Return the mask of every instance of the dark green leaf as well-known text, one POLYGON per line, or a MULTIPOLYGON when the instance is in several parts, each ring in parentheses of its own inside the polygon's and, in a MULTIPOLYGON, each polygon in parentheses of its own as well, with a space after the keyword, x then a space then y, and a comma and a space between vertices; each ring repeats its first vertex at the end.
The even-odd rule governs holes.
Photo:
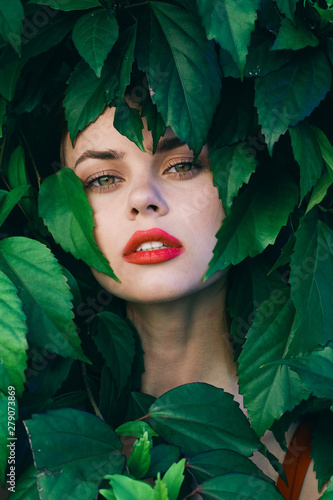
POLYGON ((168 494, 167 496, 168 500, 177 500, 180 489, 184 479, 184 475, 183 475, 185 464, 185 457, 177 463, 172 464, 163 477, 163 481, 166 485, 168 494))
POLYGON ((92 331, 95 344, 105 360, 107 365, 110 369, 120 391, 125 387, 128 378, 131 372, 135 351, 135 344, 133 328, 128 320, 110 312, 99 312, 94 322, 92 331))
POLYGON ((28 3, 35 4, 47 5, 51 8, 64 11, 81 10, 87 9, 95 7, 99 7, 101 5, 99 0, 29 0, 31 1, 28 3))
POLYGON ((112 491, 108 490, 101 489, 100 493, 108 500, 153 500, 153 491, 152 487, 148 484, 142 481, 135 480, 129 477, 114 474, 114 475, 105 477, 109 480, 112 487, 112 491))
POLYGON ((30 439, 38 474, 38 483, 41 499, 50 500, 50 491, 55 498, 61 498, 70 492, 73 498, 83 496, 87 498, 93 498, 97 491, 97 487, 104 474, 119 473, 123 472, 125 457, 120 453, 121 445, 119 439, 109 426, 96 417, 88 413, 72 409, 53 410, 40 415, 34 415, 31 420, 24 421, 26 426, 30 439))
POLYGON ((164 135, 166 128, 164 121, 155 104, 154 105, 149 96, 142 102, 141 116, 146 118, 147 126, 149 131, 151 131, 153 140, 153 154, 155 153, 160 138, 164 135))
POLYGON ((154 396, 147 394, 139 392, 132 392, 130 396, 131 398, 129 403, 130 409, 130 420, 137 419, 143 417, 147 412, 148 414, 149 407, 153 404, 156 399, 154 396))
POLYGON ((10 0, 10 3, 6 0, 0 0, 0 34, 4 40, 9 42, 17 53, 20 55, 21 53, 21 43, 22 25, 22 21, 24 17, 24 12, 22 4, 20 0, 10 0))
POLYGON ((281 13, 286 15, 287 18, 293 21, 294 17, 294 14, 298 0, 274 0, 278 8, 281 13))
POLYGON ((244 401, 252 426, 260 436, 273 425, 274 420, 279 419, 284 412, 293 409, 296 404, 310 396, 309 392, 300 387, 300 378, 286 366, 274 366, 262 367, 266 364, 284 357, 290 340, 291 330, 295 313, 292 302, 288 298, 288 292, 285 292, 285 302, 277 304, 268 300, 259 307, 252 326, 247 335, 247 339, 242 352, 238 360, 238 370, 240 391, 244 397, 244 401))
POLYGON ((321 151, 315 136, 313 129, 306 121, 303 121, 294 127, 289 128, 289 131, 294 157, 300 168, 300 175, 301 201, 314 185, 321 175, 323 168, 323 164, 321 151))
POLYGON ((257 160, 253 154, 250 146, 244 142, 235 144, 231 146, 226 146, 222 148, 210 150, 210 167, 213 173, 213 179, 214 185, 218 188, 220 199, 222 200, 224 209, 228 216, 234 199, 237 195, 239 190, 244 183, 248 183, 251 175, 255 170, 258 164, 257 160))
POLYGON ((8 275, 18 289, 18 294, 24 305, 24 312, 26 313, 29 332, 28 337, 31 342, 64 356, 69 356, 75 359, 81 359, 89 362, 82 352, 80 345, 80 340, 73 322, 73 316, 70 290, 62 273, 61 267, 47 247, 36 241, 21 237, 5 238, 0 243, 0 269, 8 275))
POLYGON ((323 158, 328 169, 330 175, 333 180, 333 147, 332 145, 326 136, 323 131, 316 127, 312 126, 312 129, 315 136, 318 142, 321 152, 323 158))
POLYGON ((107 9, 97 9, 81 17, 75 24, 72 35, 74 44, 81 56, 89 65, 94 71, 98 77, 100 77, 103 65, 107 56, 117 40, 119 31, 116 19, 107 9))
MULTIPOLYGON (((137 31, 137 24, 130 26, 125 30, 121 34, 119 38, 119 47, 116 48, 119 50, 119 59, 121 63, 119 74, 119 94, 121 98, 124 96, 126 88, 130 82, 132 67, 134 60, 134 53, 136 41, 137 31)), ((136 100, 137 100, 135 95, 130 96, 136 100)))
POLYGON ((233 451, 220 449, 222 450, 207 451, 194 456, 187 461, 187 467, 199 483, 200 483, 213 477, 232 472, 243 473, 250 474, 255 477, 259 477, 273 483, 250 459, 233 451))
POLYGON ((333 435, 332 431, 333 425, 333 416, 332 412, 325 412, 325 414, 321 416, 314 430, 311 445, 312 447, 311 452, 311 456, 314 460, 314 469, 316 472, 316 477, 318 481, 318 490, 320 491, 324 484, 330 479, 333 474, 333 456, 332 452, 333 442, 333 435))
POLYGON ((269 274, 271 273, 280 267, 290 263, 292 253, 293 253, 296 240, 295 236, 293 233, 289 238, 287 242, 283 247, 281 251, 281 253, 274 265, 270 271, 269 274))
POLYGON ((13 152, 10 158, 8 170, 8 177, 9 183, 12 188, 26 184, 27 186, 30 182, 25 167, 25 158, 24 151, 22 146, 18 146, 13 152))
POLYGON ((306 213, 308 213, 312 208, 318 204, 320 204, 326 195, 329 187, 332 185, 333 181, 333 175, 331 178, 331 175, 327 172, 325 172, 315 185, 310 198, 307 208, 306 213))
POLYGON ((40 500, 37 487, 37 472, 35 467, 33 464, 27 468, 25 472, 21 475, 15 486, 15 492, 10 495, 11 500, 40 500))
POLYGON ((127 462, 127 466, 128 470, 136 479, 140 479, 144 477, 149 469, 150 463, 150 450, 151 444, 148 436, 148 432, 146 431, 141 438, 136 440, 133 445, 133 450, 127 462))
MULTIPOLYGON (((14 432, 8 428, 8 415, 15 416, 14 423, 17 416, 17 403, 14 395, 14 398, 15 399, 8 399, 8 396, 0 392, 0 483, 4 485, 7 479, 5 473, 6 473, 7 461, 10 452, 10 448, 6 445, 14 441, 7 439, 14 436, 9 435, 9 431, 14 432)), ((11 387, 10 391, 15 393, 11 387)), ((8 387, 6 387, 6 394, 8 390, 8 387)), ((12 398, 13 396, 9 396, 12 398)), ((1 490, 1 484, 0 487, 1 490)))
POLYGON ((97 247, 93 235, 94 220, 93 219, 92 209, 85 194, 84 189, 80 180, 70 168, 63 168, 57 173, 52 175, 45 179, 39 192, 39 215, 44 219, 45 223, 52 234, 56 242, 60 244, 64 250, 70 252, 77 258, 81 259, 89 265, 118 281, 109 265, 107 260, 97 247))
POLYGON ((137 145, 140 150, 144 151, 143 140, 143 135, 142 131, 144 127, 139 110, 135 108, 129 106, 126 100, 123 100, 119 106, 117 106, 114 118, 114 126, 119 133, 127 137, 137 145))
POLYGON ((270 500, 282 500, 283 498, 274 485, 260 478, 253 477, 248 474, 234 473, 229 473, 209 480, 201 484, 197 489, 198 493, 202 496, 204 500, 214 499, 215 500, 237 499, 248 500, 258 500, 258 498, 266 498, 270 500))
POLYGON ((151 462, 150 467, 147 473, 146 477, 150 478, 152 477, 156 477, 158 473, 163 473, 175 462, 179 460, 180 456, 180 448, 170 445, 164 444, 160 444, 152 448, 150 452, 151 456, 151 462))
POLYGON ((139 67, 147 73, 149 85, 154 92, 153 98, 167 126, 171 127, 177 136, 183 141, 187 142, 195 152, 199 152, 205 142, 220 95, 221 82, 215 49, 213 45, 207 42, 204 32, 197 20, 191 13, 178 6, 161 2, 150 2, 149 6, 150 20, 144 17, 139 25, 137 53, 139 67))
POLYGON ((215 39, 222 47, 230 53, 233 59, 237 64, 241 77, 243 77, 245 64, 249 46, 251 33, 254 29, 257 16, 257 10, 260 4, 259 0, 242 0, 235 2, 232 0, 199 0, 198 3, 199 12, 202 18, 203 24, 206 30, 208 39, 215 39))
POLYGON ((292 54, 288 51, 272 51, 272 42, 271 37, 267 37, 267 32, 255 31, 252 36, 249 52, 245 69, 245 76, 250 78, 257 76, 264 76, 274 71, 280 70, 283 66, 292 61, 292 54))
POLYGON ((230 213, 224 220, 222 226, 217 234, 218 240, 214 250, 214 254, 205 277, 206 280, 219 269, 223 270, 230 264, 236 265, 248 256, 253 257, 263 251, 268 245, 273 243, 282 227, 286 224, 289 215, 298 201, 298 188, 289 173, 282 168, 267 168, 259 170, 252 176, 249 184, 244 191, 235 199, 230 213))
POLYGON ((67 378, 73 362, 73 359, 69 358, 64 358, 48 352, 44 347, 40 348, 34 345, 30 347, 29 356, 31 363, 28 372, 28 380, 27 384, 30 391, 42 395, 49 397, 53 396, 67 378))
POLYGON ((285 133, 289 126, 294 126, 300 121, 311 114, 330 89, 332 74, 327 58, 319 49, 312 49, 280 69, 278 78, 274 72, 256 80, 255 104, 258 109, 259 120, 270 153, 272 153, 274 145, 281 135, 285 133))
POLYGON ((313 350, 310 354, 285 360, 285 364, 298 373, 302 381, 303 386, 320 398, 327 398, 333 400, 333 347, 326 347, 320 350, 313 350))
POLYGON ((14 386, 19 397, 24 389, 25 375, 25 371, 27 367, 27 354, 28 344, 26 338, 27 330, 26 317, 22 308, 22 303, 18 295, 18 290, 8 277, 0 270, 0 289, 1 289, 0 302, 0 391, 7 394, 9 386, 14 386))
POLYGON ((333 319, 333 313, 331 303, 331 285, 333 278, 333 261, 332 257, 333 247, 333 230, 323 222, 316 218, 316 214, 311 211, 306 217, 296 233, 296 239, 295 250, 291 259, 291 271, 290 275, 291 297, 296 307, 296 316, 293 328, 293 337, 290 349, 290 355, 298 355, 305 352, 318 345, 324 346, 332 339, 333 319))
POLYGON ((317 37, 302 23, 300 19, 297 19, 296 27, 288 18, 284 18, 281 22, 279 32, 273 45, 271 50, 280 50, 284 49, 295 50, 299 50, 304 48, 308 46, 314 47, 318 45, 319 41, 317 37))
POLYGON ((150 408, 147 417, 149 423, 160 435, 172 444, 181 447, 185 454, 191 456, 200 452, 215 449, 224 448, 231 449, 247 456, 251 455, 254 450, 260 448, 261 444, 238 405, 233 399, 232 395, 210 385, 201 383, 193 383, 181 386, 169 391, 156 400, 150 408))
POLYGON ((9 214, 21 199, 22 197, 26 195, 28 191, 30 186, 25 185, 21 185, 16 187, 9 192, 0 190, 0 227, 4 222, 9 214))
MULTIPOLYGON (((3 67, 1 68, 0 73, 0 93, 7 101, 11 102, 14 98, 17 83, 21 73, 24 64, 22 60, 15 57, 3 67)), ((0 63, 4 58, 0 56, 0 63)), ((4 55, 4 49, 2 49, 4 55)))
MULTIPOLYGON (((0 140, 3 136, 3 126, 5 121, 7 109, 7 105, 6 100, 0 97, 0 140)), ((1 91, 0 93, 1 95, 1 91)))

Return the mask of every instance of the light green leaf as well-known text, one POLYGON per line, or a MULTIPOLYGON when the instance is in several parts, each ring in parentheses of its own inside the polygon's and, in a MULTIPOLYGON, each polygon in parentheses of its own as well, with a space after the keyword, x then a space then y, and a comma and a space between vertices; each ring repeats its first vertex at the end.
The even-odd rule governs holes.
POLYGON ((95 7, 100 7, 101 3, 97 0, 29 0, 31 1, 28 3, 35 4, 47 5, 50 7, 57 10, 66 11, 79 10, 83 10, 95 7))
POLYGON ((162 479, 161 481, 160 475, 158 475, 155 484, 153 492, 153 500, 170 500, 170 499, 168 495, 168 489, 166 485, 162 479))
POLYGON ((2 225, 12 210, 19 202, 23 196, 24 196, 28 193, 30 186, 25 185, 21 185, 16 187, 9 192, 0 190, 0 226, 2 225))
POLYGON ((240 391, 244 397, 244 403, 248 411, 249 418, 252 426, 260 436, 271 427, 274 421, 280 418, 283 413, 291 410, 299 403, 310 396, 310 392, 300 387, 300 377, 286 366, 262 366, 273 361, 279 360, 285 356, 290 337, 295 314, 293 304, 289 299, 286 291, 284 304, 277 304, 268 300, 259 307, 252 326, 247 335, 247 339, 244 345, 243 350, 238 360, 238 370, 240 391))
POLYGON ((286 15, 286 17, 292 21, 293 21, 294 17, 294 13, 296 8, 296 4, 297 4, 299 0, 274 0, 278 8, 281 13, 286 15))
POLYGON ((197 488, 197 492, 206 500, 212 499, 217 500, 235 499, 240 498, 243 500, 258 500, 259 497, 271 500, 283 500, 283 498, 274 485, 260 478, 253 477, 248 474, 234 473, 229 473, 206 481, 197 488))
POLYGON ((148 435, 147 430, 141 438, 136 440, 133 445, 133 450, 127 462, 127 466, 130 473, 137 479, 142 479, 146 474, 149 468, 150 464, 150 450, 151 444, 148 435))
POLYGON ((294 126, 306 117, 310 115, 323 99, 330 88, 332 77, 332 73, 326 56, 318 49, 312 49, 299 57, 279 70, 279 76, 274 72, 256 80, 255 104, 258 109, 259 120, 270 153, 272 154, 273 147, 281 135, 285 133, 289 126, 294 126))
POLYGON ((228 216, 234 199, 237 195, 239 190, 244 183, 248 183, 251 175, 255 170, 258 164, 256 159, 251 150, 250 146, 245 143, 238 143, 233 145, 217 149, 211 149, 209 154, 210 160, 210 167, 213 173, 213 179, 214 185, 218 188, 220 199, 222 200, 224 209, 228 216))
POLYGON ((163 477, 163 482, 166 484, 168 493, 168 500, 177 500, 181 486, 183 482, 184 478, 185 458, 182 458, 178 463, 174 463, 166 472, 163 477))
POLYGON ((23 28, 22 25, 22 21, 24 17, 24 12, 22 4, 20 0, 10 0, 10 3, 6 0, 0 0, 0 34, 4 40, 9 42, 17 53, 21 56, 21 36, 23 28))
POLYGON ((333 500, 333 477, 331 477, 331 481, 328 485, 327 489, 326 490, 322 496, 321 499, 324 500, 333 500))
POLYGON ((289 215, 298 201, 298 188, 291 176, 285 169, 267 168, 258 170, 251 178, 248 186, 235 200, 229 215, 224 219, 221 227, 217 234, 218 241, 214 249, 214 255, 209 264, 205 279, 209 278, 218 270, 222 270, 231 264, 236 265, 248 256, 253 257, 263 251, 269 244, 273 244, 280 230, 286 223, 289 215))
POLYGON ((93 235, 93 231, 94 223, 92 209, 85 194, 84 189, 80 180, 70 168, 62 168, 60 171, 46 178, 41 187, 38 200, 39 206, 39 215, 43 218, 45 223, 52 234, 56 242, 60 244, 64 250, 72 253, 76 258, 81 259, 88 265, 118 281, 109 265, 107 260, 97 247, 93 235))
POLYGON ((214 46, 208 43, 203 30, 195 17, 188 11, 178 6, 162 2, 150 2, 148 9, 149 18, 143 16, 139 24, 137 48, 138 67, 147 73, 149 85, 155 93, 152 98, 163 118, 166 125, 171 127, 177 136, 196 152, 200 151, 205 142, 220 95, 221 83, 220 72, 217 62, 217 58, 214 46))
POLYGON ((93 339, 98 349, 101 353, 111 371, 113 376, 116 380, 119 392, 124 388, 131 373, 135 352, 135 341, 133 328, 128 320, 108 311, 98 313, 94 321, 92 329, 93 339))
POLYGON ((329 480, 333 472, 333 456, 332 452, 333 442, 333 435, 332 431, 333 425, 333 412, 326 412, 321 415, 315 428, 313 433, 313 437, 311 443, 311 456, 314 460, 314 468, 318 482, 318 490, 320 491, 325 483, 329 480))
POLYGON ((300 175, 301 201, 314 185, 321 175, 323 168, 323 164, 321 150, 315 136, 313 129, 305 120, 293 127, 289 128, 289 131, 294 157, 300 168, 300 175))
POLYGON ((43 414, 34 414, 32 419, 24 422, 29 436, 36 466, 38 473, 38 484, 41 500, 50 500, 50 491, 55 498, 60 498, 64 495, 73 500, 82 496, 86 498, 93 498, 96 494, 99 482, 105 474, 123 473, 125 458, 120 452, 121 446, 120 440, 107 424, 95 416, 85 412, 67 408, 58 410, 50 410, 43 414))
POLYGON ((293 328, 293 337, 289 352, 291 356, 297 356, 301 353, 305 353, 317 345, 325 346, 332 338, 333 320, 333 314, 331 302, 331 285, 333 278, 333 230, 323 222, 317 219, 316 215, 312 210, 306 217, 296 233, 296 241, 295 250, 291 259, 291 270, 290 274, 291 296, 296 308, 296 316, 293 328))
MULTIPOLYGON (((14 395, 14 398, 15 399, 11 399, 13 396, 10 395, 10 399, 7 398, 9 397, 1 392, 0 393, 0 482, 3 486, 5 484, 6 476, 6 468, 8 464, 7 461, 10 453, 10 449, 7 445, 14 441, 9 440, 10 437, 16 437, 10 435, 8 431, 13 432, 8 426, 9 416, 15 417, 14 424, 17 417, 17 402, 14 395)), ((15 392, 10 389, 11 393, 15 392)), ((6 394, 8 390, 8 386, 6 392, 6 394)))
POLYGON ((231 449, 247 456, 251 455, 254 450, 260 448, 261 444, 256 435, 249 425, 248 421, 231 394, 210 385, 202 383, 193 383, 178 387, 164 394, 153 403, 146 417, 152 428, 171 444, 181 447, 185 454, 191 456, 200 452, 222 448, 231 449))
POLYGON ((317 349, 311 352, 310 354, 290 359, 284 361, 291 369, 296 371, 302 380, 302 384, 305 388, 314 393, 317 397, 322 398, 333 399, 333 347, 326 347, 321 350, 317 349))
POLYGON ((159 436, 151 427, 147 422, 140 421, 139 419, 135 421, 126 422, 119 426, 116 430, 117 435, 129 436, 133 436, 138 438, 142 437, 146 431, 150 440, 154 436, 159 436))
POLYGON ((306 214, 315 206, 321 203, 321 202, 324 198, 325 197, 330 186, 332 185, 333 181, 333 176, 331 177, 329 173, 325 172, 317 182, 312 192, 308 205, 306 212, 306 214))
POLYGON ((18 290, 18 294, 23 303, 23 309, 26 314, 29 333, 28 337, 31 342, 41 346, 45 346, 49 351, 89 362, 82 352, 80 339, 76 332, 76 328, 73 321, 72 303, 71 302, 72 296, 60 266, 48 248, 37 241, 21 237, 4 238, 0 243, 0 268, 13 282, 18 290))
POLYGON ((100 493, 108 500, 113 500, 114 498, 117 500, 153 500, 153 488, 149 484, 142 481, 135 480, 129 477, 116 474, 104 478, 109 480, 111 485, 113 489, 112 492, 114 496, 109 495, 109 490, 100 490, 100 493))
POLYGON ((72 35, 74 44, 82 58, 86 61, 99 78, 101 76, 101 72, 106 58, 114 45, 118 37, 119 31, 118 25, 115 16, 105 9, 97 9, 81 17, 74 26, 72 35))
POLYGON ((288 18, 282 19, 278 34, 274 43, 271 50, 281 50, 285 49, 294 50, 299 50, 304 48, 308 46, 314 47, 318 45, 319 41, 317 37, 308 29, 300 19, 297 19, 296 27, 288 18))
POLYGON ((221 47, 229 52, 237 65, 242 79, 244 73, 244 69, 250 41, 251 33, 254 29, 257 16, 257 11, 261 2, 257 0, 242 0, 235 2, 232 0, 198 0, 198 7, 202 22, 206 30, 208 39, 214 39, 219 43, 221 47))
POLYGON ((10 495, 10 500, 40 500, 37 487, 37 472, 35 467, 32 463, 32 465, 28 467, 25 471, 20 477, 15 486, 15 492, 10 495))
POLYGON ((14 386, 19 397, 24 389, 25 375, 25 371, 27 367, 27 354, 28 344, 26 338, 27 330, 26 317, 22 308, 22 303, 18 296, 17 289, 10 279, 0 270, 0 290, 1 288, 0 300, 0 391, 6 394, 9 386, 14 386))

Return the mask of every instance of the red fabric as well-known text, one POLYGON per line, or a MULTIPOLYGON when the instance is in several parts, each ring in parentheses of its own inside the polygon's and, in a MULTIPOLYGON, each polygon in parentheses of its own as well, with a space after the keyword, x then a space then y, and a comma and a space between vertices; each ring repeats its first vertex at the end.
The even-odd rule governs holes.
POLYGON ((288 447, 288 452, 285 457, 283 465, 288 481, 288 487, 280 476, 276 485, 283 497, 287 500, 298 500, 302 487, 311 459, 310 455, 311 449, 311 442, 313 427, 312 423, 301 423, 297 428, 288 447))

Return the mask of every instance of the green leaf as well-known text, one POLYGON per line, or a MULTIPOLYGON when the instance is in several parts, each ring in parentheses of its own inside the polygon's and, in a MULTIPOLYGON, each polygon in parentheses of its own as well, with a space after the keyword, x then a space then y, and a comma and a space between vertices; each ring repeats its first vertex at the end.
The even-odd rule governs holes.
POLYGON ((101 76, 101 72, 106 58, 117 40, 119 32, 117 21, 114 15, 105 9, 96 9, 81 17, 75 24, 72 35, 74 44, 82 58, 86 61, 99 78, 101 76))
POLYGON ((146 431, 150 440, 151 440, 153 436, 159 436, 150 426, 147 422, 137 420, 135 421, 126 422, 119 426, 116 430, 117 435, 129 436, 133 436, 138 438, 142 437, 146 431))
POLYGON ((95 7, 100 7, 100 3, 99 0, 68 0, 64 1, 54 0, 30 0, 29 4, 36 4, 47 5, 52 8, 63 11, 83 10, 95 7))
POLYGON ((79 359, 90 362, 82 352, 80 345, 80 339, 77 334, 73 319, 72 305, 71 301, 72 297, 70 290, 62 273, 61 267, 46 246, 36 241, 21 237, 5 238, 0 243, 0 268, 13 282, 18 290, 18 294, 24 305, 23 309, 26 314, 29 333, 27 338, 33 343, 64 356, 69 356, 75 359, 79 359))
POLYGON ((295 235, 291 234, 287 242, 283 247, 280 255, 271 269, 269 273, 269 274, 276 270, 277 269, 282 266, 284 266, 290 263, 292 253, 293 253, 296 240, 295 235))
POLYGON ((172 444, 181 447, 185 454, 191 456, 200 452, 221 448, 231 449, 247 456, 251 455, 253 450, 261 448, 261 444, 254 432, 249 425, 248 421, 231 394, 210 385, 202 383, 193 383, 178 387, 164 394, 153 403, 146 417, 151 426, 165 439, 172 444))
POLYGON ((306 117, 310 115, 323 99, 330 88, 332 77, 331 69, 325 55, 318 49, 311 49, 279 70, 279 75, 271 73, 261 78, 256 78, 255 104, 258 109, 259 120, 270 153, 272 153, 273 147, 281 135, 285 133, 289 126, 294 126, 306 117))
POLYGON ((38 473, 38 484, 41 500, 50 500, 50 493, 56 498, 61 498, 70 494, 70 498, 78 498, 82 496, 86 498, 93 498, 96 494, 99 482, 105 474, 116 473, 123 473, 125 458, 120 452, 121 446, 120 440, 108 425, 98 418, 88 413, 72 409, 64 408, 65 409, 48 411, 44 414, 33 415, 32 419, 24 422, 29 436, 36 466, 38 473))
MULTIPOLYGON (((24 62, 20 59, 14 57, 14 60, 10 60, 4 67, 1 67, 0 74, 0 93, 6 101, 11 102, 14 98, 17 83, 24 65, 24 62)), ((6 49, 2 49, 4 55, 6 49)), ((0 62, 2 61, 2 57, 0 57, 0 62)))
POLYGON ((18 396, 21 396, 24 389, 25 375, 25 371, 27 367, 27 354, 28 344, 26 338, 27 330, 26 317, 22 308, 22 303, 18 296, 18 290, 9 278, 0 270, 0 289, 1 289, 0 302, 0 391, 6 394, 8 391, 8 386, 14 386, 18 396))
POLYGON ((331 305, 331 285, 333 278, 333 261, 332 257, 333 247, 333 230, 315 216, 312 210, 306 217, 296 233, 296 239, 295 250, 291 259, 291 270, 290 274, 291 296, 296 308, 296 316, 293 328, 293 338, 289 350, 290 356, 296 356, 309 350, 318 345, 324 346, 332 339, 333 319, 333 313, 331 305))
POLYGON ((248 186, 235 200, 229 215, 225 218, 221 227, 217 234, 218 241, 214 249, 214 255, 209 264, 205 279, 209 278, 218 270, 222 270, 231 264, 236 265, 248 256, 253 257, 263 251, 269 244, 273 244, 280 230, 286 223, 289 215, 298 201, 298 189, 293 179, 288 172, 281 167, 279 169, 267 168, 258 170, 251 178, 248 186))
POLYGON ((27 194, 30 187, 26 185, 22 185, 16 187, 9 192, 0 190, 0 226, 2 225, 12 210, 19 202, 23 196, 27 194))
MULTIPOLYGON (((7 445, 14 441, 7 438, 13 437, 8 432, 13 432, 8 426, 9 416, 17 418, 17 402, 14 396, 8 396, 0 392, 0 482, 3 486, 5 484, 6 476, 7 460, 10 453, 10 449, 7 445), (10 399, 13 397, 15 399, 10 399)), ((9 391, 14 394, 13 388, 9 391)), ((5 391, 8 392, 8 386, 5 391)))
POLYGON ((328 169, 330 175, 333 180, 333 147, 323 131, 316 127, 312 126, 312 129, 315 136, 318 142, 321 152, 323 158, 328 169))
POLYGON ((163 473, 175 462, 179 460, 181 454, 180 449, 181 448, 170 445, 164 444, 159 445, 155 446, 150 450, 151 458, 151 462, 150 467, 145 477, 156 477, 158 473, 163 473))
POLYGON ((318 397, 321 398, 333 399, 333 347, 324 347, 326 348, 313 350, 310 354, 290 359, 284 361, 291 369, 296 371, 302 380, 302 385, 318 397))
POLYGON ((32 463, 32 465, 28 467, 25 471, 20 477, 16 483, 15 488, 15 492, 10 495, 11 500, 40 500, 37 487, 37 472, 35 467, 32 463))
POLYGON ((101 489, 100 492, 107 500, 113 500, 114 498, 117 500, 153 500, 153 491, 152 487, 148 484, 142 481, 135 480, 129 477, 128 477, 115 474, 104 478, 109 480, 111 485, 113 489, 112 492, 114 496, 109 495, 109 490, 105 490, 101 489))
POLYGON ((300 378, 286 366, 262 366, 273 361, 279 360, 285 356, 289 341, 295 314, 293 304, 289 299, 286 291, 284 303, 277 304, 268 300, 259 307, 253 324, 247 335, 247 339, 242 352, 238 360, 238 370, 240 391, 244 397, 244 403, 248 411, 248 415, 252 426, 260 436, 271 427, 275 420, 279 419, 284 412, 292 410, 300 401, 309 397, 311 393, 300 387, 300 378))
POLYGON ((181 486, 183 482, 184 478, 185 458, 183 458, 177 463, 172 464, 170 468, 166 472, 163 477, 163 482, 166 484, 168 493, 168 500, 177 500, 181 486))
POLYGON ((162 481, 159 475, 158 476, 156 480, 153 492, 153 500, 169 500, 168 489, 166 485, 163 480, 162 481))
POLYGON ((329 483, 327 488, 323 495, 322 495, 321 499, 324 500, 333 500, 333 481, 331 477, 331 482, 329 483))
POLYGON ((260 491, 260 498, 266 498, 270 500, 282 500, 283 498, 274 485, 260 478, 254 477, 248 474, 234 473, 230 473, 209 480, 201 484, 196 491, 206 500, 212 499, 221 500, 241 498, 243 500, 258 500, 260 491))
POLYGON ((213 173, 213 179, 214 185, 218 188, 220 199, 222 200, 224 209, 228 216, 234 199, 237 195, 242 185, 248 182, 258 163, 255 157, 252 153, 250 146, 243 142, 217 149, 210 149, 210 167, 213 173))
POLYGON ((136 144, 141 151, 145 151, 143 144, 143 134, 142 132, 144 127, 139 110, 135 108, 129 106, 126 100, 123 100, 119 106, 117 106, 114 118, 114 122, 113 124, 119 133, 127 137, 136 144))
POLYGON ((119 96, 122 98, 124 95, 126 89, 130 82, 133 62, 134 62, 134 55, 137 33, 137 24, 129 26, 126 30, 122 31, 119 37, 119 43, 116 47, 119 52, 119 62, 121 63, 119 73, 119 96))
POLYGON ((326 195, 329 188, 332 184, 333 183, 333 179, 328 172, 325 172, 317 182, 313 190, 307 207, 306 214, 315 206, 321 203, 324 198, 326 195))
POLYGON ((271 50, 281 50, 285 49, 294 50, 299 50, 304 48, 308 46, 314 47, 318 45, 319 41, 317 37, 308 29, 300 19, 297 19, 296 25, 287 18, 282 19, 279 31, 271 50))
POLYGON ((312 127, 305 121, 304 121, 293 127, 289 128, 289 131, 294 157, 300 168, 300 175, 301 201, 314 185, 321 175, 323 168, 323 164, 321 151, 312 127))
POLYGON ((149 469, 150 463, 150 450, 151 444, 148 436, 148 432, 146 430, 142 437, 134 442, 133 446, 133 450, 127 462, 127 466, 129 471, 136 479, 140 479, 144 477, 149 469))
POLYGON ((14 188, 18 186, 25 185, 23 184, 29 185, 30 183, 25 166, 25 159, 24 150, 20 144, 13 152, 10 158, 8 170, 8 178, 11 188, 14 188))
POLYGON ((22 25, 22 21, 24 17, 24 12, 22 4, 20 0, 12 0, 9 2, 6 0, 0 0, 0 34, 4 40, 9 42, 17 53, 21 56, 21 36, 23 28, 22 25))
POLYGON ((232 0, 198 0, 198 7, 201 16, 203 24, 206 30, 208 39, 214 39, 220 44, 222 48, 228 51, 237 65, 242 79, 244 73, 244 69, 250 41, 251 33, 254 29, 257 16, 257 10, 260 4, 259 0, 242 0, 235 2, 232 0))
POLYGON ((250 459, 230 450, 214 450, 196 455, 187 461, 187 468, 194 476, 199 483, 217 476, 233 472, 250 474, 252 476, 261 478, 273 483, 250 459))
POLYGON ((0 97, 0 140, 3 136, 3 126, 5 122, 7 109, 7 105, 6 100, 0 97))
POLYGON ((30 348, 29 355, 30 365, 27 374, 27 387, 31 392, 48 397, 52 397, 67 378, 73 363, 73 359, 69 358, 64 358, 48 352, 45 348, 40 348, 35 345, 30 348))
POLYGON ((93 231, 94 223, 92 209, 85 194, 84 189, 80 180, 72 170, 68 168, 62 168, 60 171, 46 178, 41 187, 38 200, 39 204, 39 215, 43 218, 45 223, 52 234, 56 242, 60 244, 64 250, 72 253, 76 258, 81 259, 88 265, 118 281, 107 260, 97 247, 93 235, 93 231))
POLYGON ((124 388, 131 373, 135 350, 135 342, 133 328, 131 324, 128 320, 110 312, 105 311, 98 313, 94 321, 92 331, 94 341, 98 349, 102 355, 111 371, 113 376, 116 380, 119 392, 124 388))
POLYGON ((332 456, 333 438, 332 430, 333 424, 333 416, 332 412, 325 412, 319 419, 317 424, 314 430, 311 445, 311 456, 314 460, 314 469, 316 472, 316 477, 318 481, 318 490, 320 491, 325 483, 328 481, 333 474, 333 454, 332 456))
POLYGON ((252 35, 250 48, 245 69, 245 76, 250 78, 256 76, 264 76, 274 71, 280 70, 285 65, 293 60, 293 54, 288 51, 272 51, 272 41, 271 37, 267 37, 267 33, 255 30, 252 35))
POLYGON ((292 21, 293 21, 294 17, 294 14, 298 0, 274 0, 278 8, 281 13, 286 15, 286 17, 292 21))
POLYGON ((152 98, 161 114, 166 125, 171 127, 177 136, 196 152, 200 151, 206 140, 216 106, 220 97, 221 81, 217 58, 214 46, 208 43, 203 30, 193 14, 178 6, 162 2, 150 2, 148 9, 149 18, 143 16, 139 25, 137 50, 138 66, 147 73, 149 85, 155 93, 152 98))
POLYGON ((149 131, 151 131, 153 140, 153 154, 155 153, 159 140, 165 133, 166 127, 163 119, 161 115, 157 109, 156 105, 152 103, 150 96, 148 97, 142 102, 141 116, 146 118, 147 126, 149 131))

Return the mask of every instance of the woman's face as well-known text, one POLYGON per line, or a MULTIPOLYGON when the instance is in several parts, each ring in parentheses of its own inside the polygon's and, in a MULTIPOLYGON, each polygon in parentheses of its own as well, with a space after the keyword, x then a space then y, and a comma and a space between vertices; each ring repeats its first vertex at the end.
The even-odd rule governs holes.
POLYGON ((168 301, 185 296, 208 286, 219 277, 219 272, 204 283, 203 279, 216 242, 215 236, 225 215, 216 189, 213 185, 209 164, 208 151, 204 148, 197 161, 193 163, 193 154, 186 144, 182 144, 170 128, 160 141, 156 153, 152 154, 152 137, 146 126, 143 132, 146 152, 141 151, 137 146, 113 127, 114 108, 107 108, 103 114, 80 134, 73 149, 68 135, 63 148, 67 166, 73 169, 84 185, 88 199, 93 209, 95 224, 94 233, 97 244, 110 263, 121 283, 93 269, 93 273, 101 285, 110 292, 130 302, 154 303, 168 301))

